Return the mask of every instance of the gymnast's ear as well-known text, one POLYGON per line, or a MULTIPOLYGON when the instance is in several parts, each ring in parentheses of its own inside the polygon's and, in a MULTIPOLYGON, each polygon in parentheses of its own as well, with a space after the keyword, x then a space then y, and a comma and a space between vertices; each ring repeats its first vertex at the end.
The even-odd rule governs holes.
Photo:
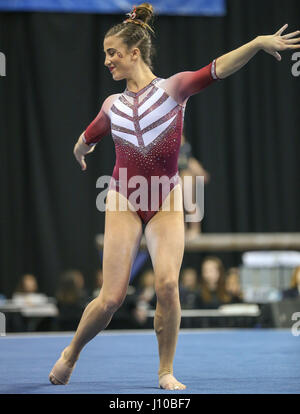
POLYGON ((130 52, 131 56, 134 61, 136 61, 140 58, 141 54, 140 49, 136 47, 133 47, 130 52))

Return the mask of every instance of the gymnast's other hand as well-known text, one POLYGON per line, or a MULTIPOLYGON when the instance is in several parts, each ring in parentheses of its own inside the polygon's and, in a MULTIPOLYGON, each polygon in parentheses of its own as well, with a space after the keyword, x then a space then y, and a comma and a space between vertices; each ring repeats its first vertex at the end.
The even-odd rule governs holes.
POLYGON ((281 56, 277 51, 282 51, 290 49, 300 49, 300 37, 294 38, 300 35, 300 30, 287 34, 282 36, 282 34, 287 28, 289 24, 286 24, 278 30, 275 34, 271 35, 262 36, 258 36, 257 40, 258 40, 261 49, 275 57, 279 61, 281 61, 281 56))
POLYGON ((95 146, 89 147, 91 146, 86 145, 83 140, 82 134, 81 134, 76 144, 75 144, 73 152, 76 159, 80 165, 82 169, 82 171, 85 171, 87 168, 85 160, 85 155, 86 155, 94 151, 95 146))

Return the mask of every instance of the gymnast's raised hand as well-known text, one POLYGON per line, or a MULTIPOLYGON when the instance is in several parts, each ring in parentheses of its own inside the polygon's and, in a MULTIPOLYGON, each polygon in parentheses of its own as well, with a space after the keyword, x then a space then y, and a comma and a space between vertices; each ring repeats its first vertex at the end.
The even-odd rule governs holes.
POLYGON ((249 42, 236 49, 225 54, 216 59, 216 74, 219 79, 223 79, 231 75, 241 69, 252 58, 261 50, 262 50, 275 57, 279 61, 281 61, 281 55, 277 52, 288 50, 300 49, 300 37, 295 37, 300 35, 300 30, 295 31, 286 35, 282 35, 288 26, 288 24, 284 24, 274 35, 260 35, 249 42))
POLYGON ((285 24, 284 26, 279 29, 276 33, 272 35, 260 36, 257 38, 262 50, 272 55, 279 61, 281 61, 281 56, 277 51, 284 51, 290 49, 300 49, 300 37, 294 37, 300 35, 300 30, 284 35, 281 34, 287 29, 288 25, 289 24, 285 24))

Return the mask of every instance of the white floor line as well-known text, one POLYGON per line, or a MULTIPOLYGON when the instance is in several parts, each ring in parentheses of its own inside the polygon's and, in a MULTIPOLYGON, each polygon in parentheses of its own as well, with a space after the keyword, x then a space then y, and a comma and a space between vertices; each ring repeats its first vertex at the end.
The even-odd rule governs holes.
MULTIPOLYGON (((275 331, 290 331, 290 328, 274 328, 270 329, 240 328, 218 328, 220 329, 212 328, 204 329, 198 328, 193 329, 182 329, 179 331, 179 335, 192 334, 215 334, 237 332, 250 332, 275 331)), ((66 337, 73 337, 76 332, 34 332, 26 333, 8 333, 4 336, 0 336, 0 342, 4 339, 45 338, 66 337)), ((149 335, 155 335, 154 329, 148 330, 108 330, 100 333, 96 336, 108 336, 149 335)))

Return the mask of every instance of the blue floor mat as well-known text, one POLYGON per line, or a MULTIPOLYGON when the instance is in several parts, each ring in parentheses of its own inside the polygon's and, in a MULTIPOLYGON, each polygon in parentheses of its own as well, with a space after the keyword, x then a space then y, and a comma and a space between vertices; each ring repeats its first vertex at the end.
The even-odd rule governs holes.
MULTIPOLYGON (((158 355, 156 338, 154 332, 124 333, 117 333, 106 331, 95 338, 84 348, 68 385, 64 386, 55 386, 49 383, 48 374, 64 347, 70 343, 72 335, 7 336, 0 338, 0 394, 166 394, 170 395, 170 391, 158 389, 157 371, 158 367, 158 355)), ((178 380, 186 384, 187 389, 175 393, 194 394, 279 394, 300 393, 300 337, 293 336, 290 330, 221 330, 186 332, 181 331, 179 336, 174 366, 174 373, 178 380)))

